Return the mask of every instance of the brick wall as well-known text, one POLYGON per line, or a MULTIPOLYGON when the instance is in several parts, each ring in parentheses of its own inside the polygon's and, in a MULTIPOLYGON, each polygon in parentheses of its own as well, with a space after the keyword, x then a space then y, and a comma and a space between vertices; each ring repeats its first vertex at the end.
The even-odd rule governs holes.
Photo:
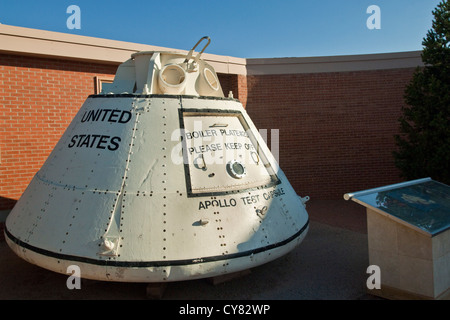
POLYGON ((0 210, 10 209, 25 189, 32 177, 39 169, 88 95, 94 93, 94 76, 113 77, 118 66, 30 57, 0 54, 0 187, 0 210))
POLYGON ((402 181, 393 162, 392 152, 395 148, 394 134, 398 133, 399 126, 397 120, 401 114, 401 108, 404 103, 403 97, 405 86, 409 83, 415 68, 400 69, 285 75, 260 75, 247 77, 248 95, 246 109, 258 129, 267 129, 270 138, 270 129, 279 129, 279 163, 297 193, 315 198, 342 199, 343 194, 402 181))
POLYGON ((243 104, 244 108, 246 107, 247 97, 247 78, 245 75, 225 74, 218 74, 219 80, 225 97, 229 97, 229 92, 232 91, 234 98, 239 100, 243 104))
MULTIPOLYGON (((395 146, 393 136, 398 130, 397 120, 400 115, 405 85, 410 81, 414 68, 365 71, 284 75, 264 75, 252 76, 225 74, 218 75, 225 95, 230 91, 243 103, 258 129, 270 129, 280 129, 279 164, 299 194, 319 198, 342 198, 343 193, 399 182, 399 173, 393 164, 392 152, 395 146)), ((10 209, 25 189, 32 177, 39 169, 88 95, 94 93, 94 76, 113 78, 118 66, 1 54, 0 59, 0 210, 10 209)))

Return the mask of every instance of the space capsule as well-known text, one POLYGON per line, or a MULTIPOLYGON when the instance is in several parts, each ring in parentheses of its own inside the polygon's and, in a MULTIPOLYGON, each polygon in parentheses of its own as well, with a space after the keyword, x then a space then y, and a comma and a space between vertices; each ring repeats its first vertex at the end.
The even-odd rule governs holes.
POLYGON ((212 277, 248 269, 276 259, 291 251, 303 240, 307 232, 309 220, 304 203, 309 199, 297 195, 240 102, 232 97, 225 97, 214 68, 200 58, 211 39, 205 36, 187 53, 157 51, 135 53, 119 66, 113 82, 99 94, 89 96, 41 168, 36 174, 7 218, 5 226, 5 239, 13 251, 26 261, 56 272, 66 274, 69 266, 77 265, 83 278, 110 281, 139 282, 166 282, 212 277), (208 41, 201 52, 194 51, 202 41, 208 41))

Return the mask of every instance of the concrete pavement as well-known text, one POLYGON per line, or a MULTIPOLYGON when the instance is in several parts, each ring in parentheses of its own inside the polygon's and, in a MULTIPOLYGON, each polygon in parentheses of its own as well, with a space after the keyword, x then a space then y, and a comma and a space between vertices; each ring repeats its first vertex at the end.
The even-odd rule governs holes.
MULTIPOLYGON (((366 281, 369 275, 365 272, 368 266, 368 251, 365 209, 355 203, 342 200, 310 200, 307 204, 307 210, 310 216, 310 228, 305 240, 294 250, 282 258, 252 269, 250 274, 218 285, 213 285, 204 279, 180 282, 168 283, 162 299, 173 300, 183 299, 194 300, 214 300, 218 299, 235 300, 295 300, 299 299, 310 300, 339 300, 380 299, 366 293, 366 281)), ((147 299, 145 283, 128 283, 106 282, 82 279, 80 290, 70 290, 65 286, 69 275, 58 274, 33 265, 19 258, 10 250, 4 240, 0 244, 0 299, 55 299, 59 300, 84 299, 147 299)))

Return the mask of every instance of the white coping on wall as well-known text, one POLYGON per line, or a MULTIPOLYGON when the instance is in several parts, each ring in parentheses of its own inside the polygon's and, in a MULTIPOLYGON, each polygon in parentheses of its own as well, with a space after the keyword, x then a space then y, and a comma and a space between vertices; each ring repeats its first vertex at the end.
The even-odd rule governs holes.
MULTIPOLYGON (((177 51, 187 54, 187 50, 182 50, 121 41, 76 35, 0 24, 0 52, 24 55, 86 61, 117 65, 129 59, 132 53, 140 51, 177 51)), ((203 53, 202 58, 213 66, 217 73, 249 75, 291 74, 308 73, 337 72, 404 68, 412 68, 423 65, 421 58, 421 51, 374 54, 314 57, 268 58, 255 58, 249 59, 203 53)))
MULTIPOLYGON (((128 42, 112 40, 55 32, 0 24, 0 52, 35 56, 87 61, 104 63, 109 64, 119 64, 129 59, 132 53, 143 51, 175 51, 187 54, 188 50, 182 50, 128 42)), ((245 59, 204 53, 201 58, 211 64, 218 73, 242 74, 246 74, 245 59)))
POLYGON ((247 75, 286 74, 312 73, 331 72, 342 72, 385 69, 408 68, 414 68, 418 66, 423 66, 421 55, 422 51, 405 52, 357 55, 334 56, 314 57, 290 58, 249 59, 247 59, 247 75))

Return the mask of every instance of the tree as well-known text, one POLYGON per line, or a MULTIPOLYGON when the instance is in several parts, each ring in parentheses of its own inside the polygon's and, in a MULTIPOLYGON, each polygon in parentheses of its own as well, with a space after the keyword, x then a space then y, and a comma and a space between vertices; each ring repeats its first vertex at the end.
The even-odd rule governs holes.
POLYGON ((399 118, 401 134, 394 136, 398 148, 394 153, 395 164, 401 171, 403 177, 409 180, 428 176, 436 180, 450 185, 450 42, 450 5, 449 0, 443 0, 433 11, 434 19, 432 23, 432 28, 427 34, 422 43, 423 47, 422 60, 425 66, 417 68, 411 81, 405 89, 405 102, 407 106, 402 107, 403 115, 399 118))

